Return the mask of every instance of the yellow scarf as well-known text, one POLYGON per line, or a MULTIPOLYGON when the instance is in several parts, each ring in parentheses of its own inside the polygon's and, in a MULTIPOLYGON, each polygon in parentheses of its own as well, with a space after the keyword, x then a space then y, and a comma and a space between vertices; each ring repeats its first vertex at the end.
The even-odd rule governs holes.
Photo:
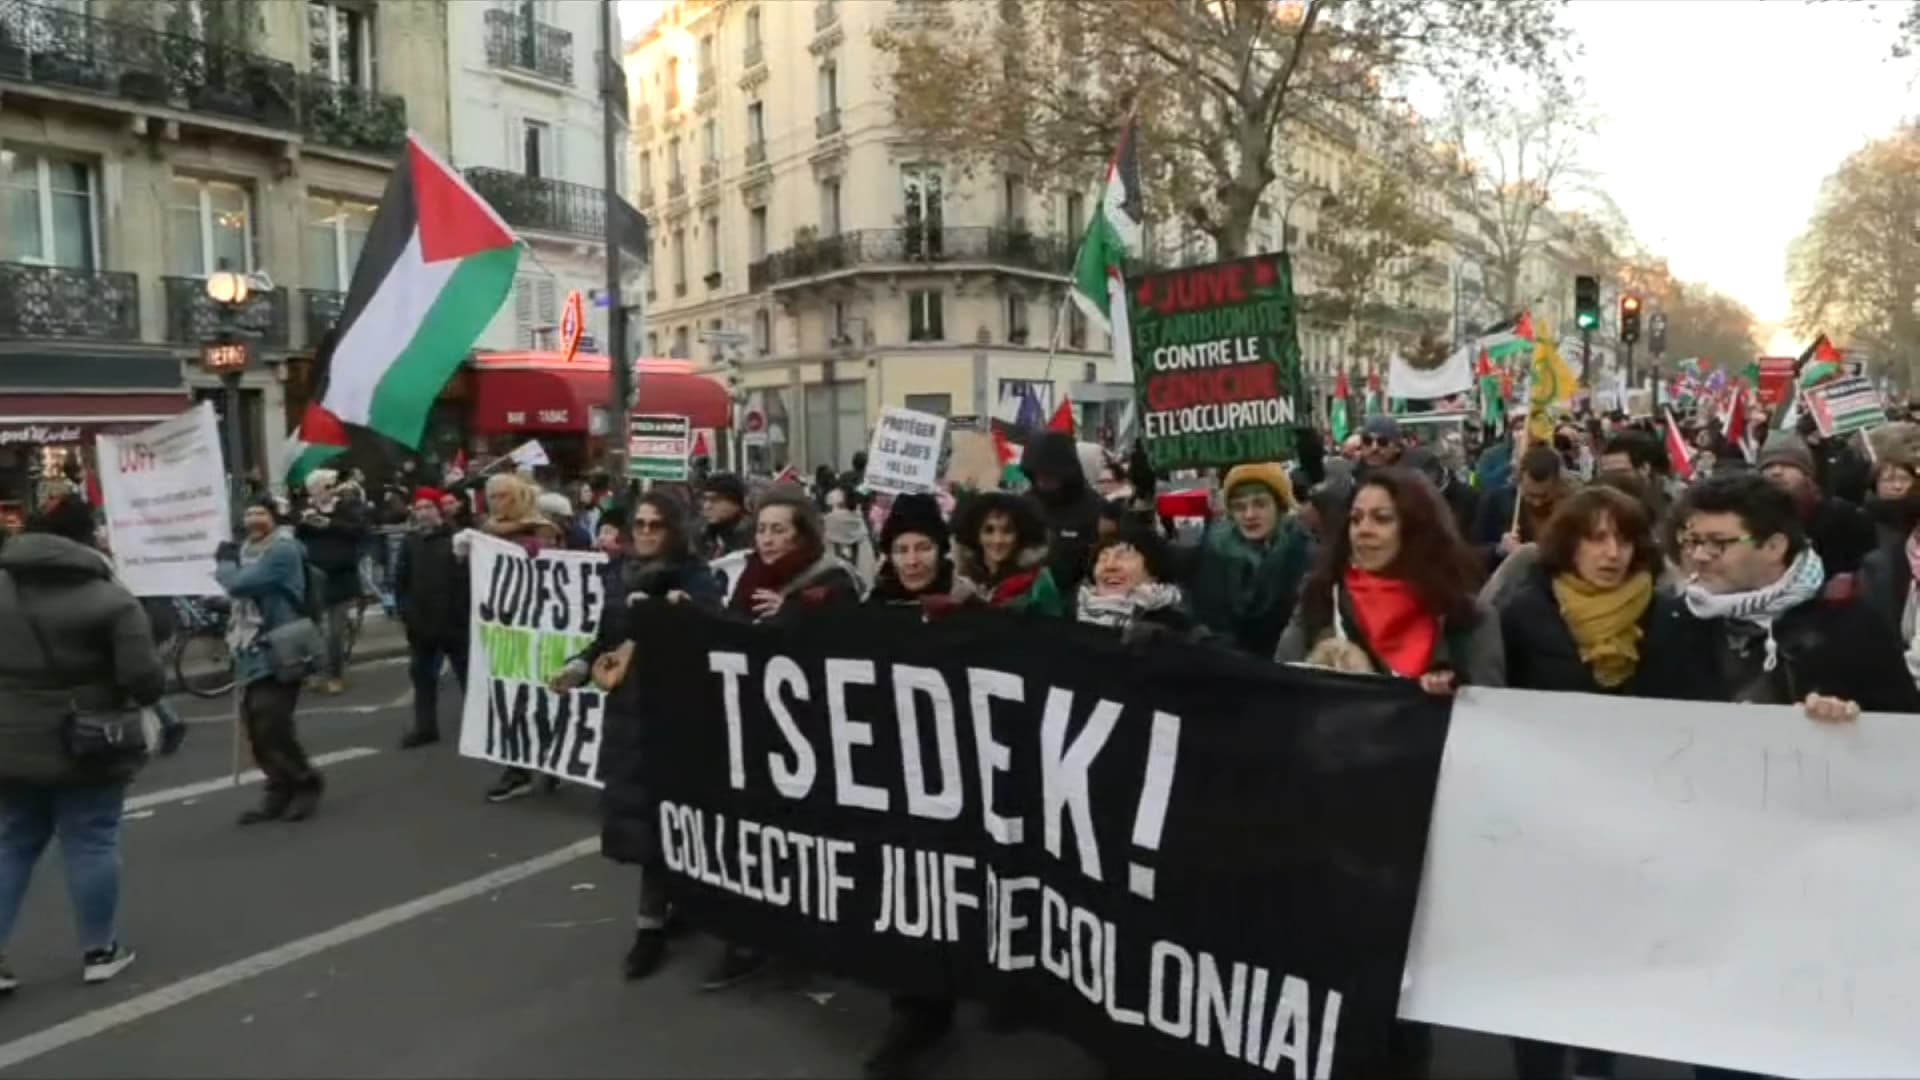
POLYGON ((1575 641, 1581 660, 1591 667, 1597 684, 1612 689, 1628 680, 1636 670, 1639 657, 1638 646, 1643 633, 1639 624, 1651 601, 1654 584, 1650 573, 1643 570, 1610 589, 1601 589, 1568 572, 1554 576, 1552 587, 1561 612, 1575 641))

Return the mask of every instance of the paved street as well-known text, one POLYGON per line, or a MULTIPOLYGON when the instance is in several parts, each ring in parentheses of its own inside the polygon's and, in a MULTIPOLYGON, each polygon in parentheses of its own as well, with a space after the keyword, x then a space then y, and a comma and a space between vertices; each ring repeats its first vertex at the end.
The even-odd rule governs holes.
MULTIPOLYGON (((702 994, 694 984, 716 946, 698 937, 682 938, 669 968, 654 980, 627 985, 617 967, 629 936, 633 875, 597 856, 594 793, 576 789, 493 807, 480 800, 491 768, 457 758, 451 744, 405 754, 394 749, 409 705, 403 662, 388 658, 357 667, 343 697, 306 696, 302 716, 309 747, 328 764, 329 797, 312 823, 238 829, 232 819, 258 795, 258 788, 211 790, 228 772, 231 749, 227 702, 182 701, 195 730, 181 753, 143 772, 129 803, 123 931, 141 958, 122 978, 102 987, 81 986, 57 857, 44 862, 11 952, 24 987, 0 1008, 0 1068, 6 1075, 46 1077, 467 1076, 734 1076, 827 1077, 852 1075, 887 1014, 879 996, 838 982, 771 981, 723 994, 702 994)), ((971 1013, 933 1070, 954 1077, 1092 1076, 1100 1071, 1075 1048, 1048 1036, 987 1034, 971 1013)), ((1509 1069, 1504 1042, 1446 1032, 1436 1076, 1499 1077, 1509 1069)), ((1638 1062, 1625 1076, 1686 1075, 1638 1062)))

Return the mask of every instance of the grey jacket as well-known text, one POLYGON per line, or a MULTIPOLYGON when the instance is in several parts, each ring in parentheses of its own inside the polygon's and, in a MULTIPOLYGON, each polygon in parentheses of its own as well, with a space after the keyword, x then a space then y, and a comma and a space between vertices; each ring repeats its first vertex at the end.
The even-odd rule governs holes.
POLYGON ((52 534, 26 533, 11 540, 0 553, 0 638, 0 782, 73 785, 126 780, 142 763, 138 757, 85 765, 73 761, 64 749, 62 729, 71 708, 106 711, 154 704, 164 691, 164 674, 144 609, 126 587, 114 579, 110 563, 95 549, 52 534), (36 623, 52 657, 44 657, 32 625, 36 623))

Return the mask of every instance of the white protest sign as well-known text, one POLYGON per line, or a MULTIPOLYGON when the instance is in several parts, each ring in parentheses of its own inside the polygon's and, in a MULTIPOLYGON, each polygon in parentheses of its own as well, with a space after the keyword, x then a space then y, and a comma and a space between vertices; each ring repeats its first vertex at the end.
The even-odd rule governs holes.
POLYGON ((1436 800, 1401 1018, 1771 1075, 1802 1077, 1920 1076, 1920 918, 1920 728, 1911 717, 1869 714, 1850 724, 1818 725, 1795 708, 1637 701, 1571 694, 1468 690, 1455 703, 1436 800))
POLYGON ((720 593, 720 603, 723 607, 730 602, 734 591, 742 576, 751 552, 746 549, 726 554, 709 562, 707 566, 717 579, 720 593))
POLYGON ((474 536, 469 555, 471 592, 469 669, 460 742, 460 754, 596 786, 605 698, 591 683, 581 689, 555 693, 545 684, 573 657, 587 648, 596 634, 604 603, 603 567, 607 560, 601 553, 552 551, 530 556, 518 546, 485 536, 474 536))
POLYGON ((550 460, 539 440, 530 440, 511 450, 508 456, 520 468, 530 468, 550 465, 550 460))
POLYGON ((930 493, 936 489, 940 456, 946 425, 944 416, 889 406, 883 410, 871 441, 863 484, 869 490, 896 493, 930 493))
POLYGON ((218 424, 212 405, 204 402, 179 416, 130 434, 96 436, 96 452, 110 547, 118 576, 136 596, 204 596, 224 593, 214 577, 214 553, 221 542, 230 538, 230 506, 218 424))

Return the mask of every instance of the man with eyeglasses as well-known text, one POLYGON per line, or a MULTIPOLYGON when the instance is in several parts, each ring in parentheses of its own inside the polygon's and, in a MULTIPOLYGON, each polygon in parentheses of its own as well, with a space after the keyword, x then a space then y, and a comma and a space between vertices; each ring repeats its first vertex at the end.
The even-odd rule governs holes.
POLYGON ((1920 692, 1908 675, 1899 637, 1865 605, 1826 598, 1827 571, 1819 555, 1810 545, 1790 495, 1757 474, 1743 472, 1711 477, 1689 489, 1674 513, 1676 553, 1688 577, 1676 646, 1703 659, 1699 699, 1761 704, 1799 704, 1817 721, 1848 721, 1863 711, 1920 712, 1920 692))

